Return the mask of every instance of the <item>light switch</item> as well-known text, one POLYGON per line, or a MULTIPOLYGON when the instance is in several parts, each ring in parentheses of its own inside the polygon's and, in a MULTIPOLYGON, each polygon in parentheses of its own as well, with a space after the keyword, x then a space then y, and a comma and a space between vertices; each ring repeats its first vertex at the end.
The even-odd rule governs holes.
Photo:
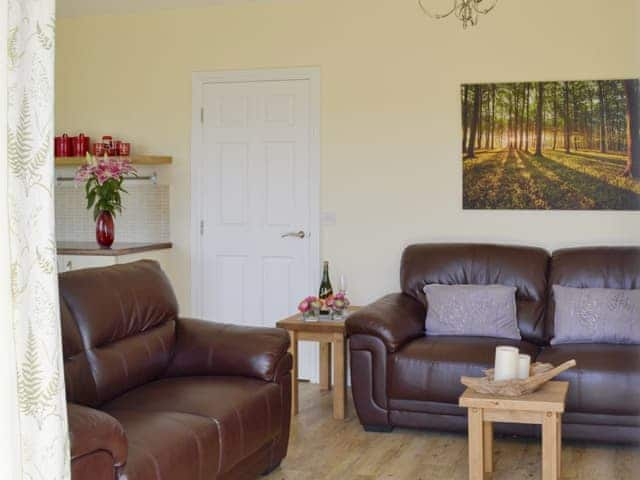
POLYGON ((336 225, 337 221, 336 213, 334 212, 322 212, 321 217, 322 225, 327 226, 331 226, 336 225))

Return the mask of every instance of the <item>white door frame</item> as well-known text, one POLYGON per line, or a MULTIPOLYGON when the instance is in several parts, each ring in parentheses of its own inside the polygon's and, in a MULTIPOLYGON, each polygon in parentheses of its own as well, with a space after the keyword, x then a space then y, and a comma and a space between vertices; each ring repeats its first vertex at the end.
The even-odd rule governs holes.
POLYGON ((204 169, 203 135, 203 88, 205 84, 299 80, 308 80, 310 87, 310 135, 309 202, 310 208, 309 217, 310 221, 309 230, 309 281, 312 289, 320 279, 320 161, 321 157, 320 146, 320 69, 316 67, 300 68, 237 70, 202 72, 194 72, 192 78, 192 111, 191 168, 191 316, 202 317, 204 296, 202 290, 204 278, 201 229, 202 211, 201 199, 205 187, 202 182, 204 169))

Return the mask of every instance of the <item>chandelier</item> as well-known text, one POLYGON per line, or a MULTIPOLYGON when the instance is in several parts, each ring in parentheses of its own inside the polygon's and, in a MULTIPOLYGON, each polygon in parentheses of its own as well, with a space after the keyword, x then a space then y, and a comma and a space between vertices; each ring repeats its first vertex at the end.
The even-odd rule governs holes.
POLYGON ((434 13, 424 5, 425 0, 418 0, 418 4, 425 14, 434 19, 441 19, 449 16, 453 14, 460 20, 463 22, 463 28, 467 28, 469 26, 474 26, 477 24, 479 14, 485 15, 494 9, 498 1, 499 0, 453 0, 453 7, 447 13, 434 13))

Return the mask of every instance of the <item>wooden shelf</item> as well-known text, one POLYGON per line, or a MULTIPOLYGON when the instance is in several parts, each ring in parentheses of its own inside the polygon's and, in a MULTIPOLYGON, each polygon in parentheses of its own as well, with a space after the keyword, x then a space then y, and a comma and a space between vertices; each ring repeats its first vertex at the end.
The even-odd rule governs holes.
POLYGON ((153 251, 170 249, 174 246, 169 242, 147 243, 116 243, 110 248, 102 248, 95 242, 57 242, 57 255, 64 255, 89 256, 110 256, 115 257, 153 251))
MULTIPOLYGON (((130 158, 133 164, 144 165, 157 165, 172 164, 172 156, 143 155, 132 155, 130 158)), ((55 157, 55 166, 78 166, 85 163, 85 157, 55 157)))

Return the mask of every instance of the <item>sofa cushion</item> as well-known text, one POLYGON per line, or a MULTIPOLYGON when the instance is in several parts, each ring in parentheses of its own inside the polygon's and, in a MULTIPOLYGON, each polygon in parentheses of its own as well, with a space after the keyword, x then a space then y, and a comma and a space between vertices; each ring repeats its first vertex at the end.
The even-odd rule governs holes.
POLYGON ((102 268, 96 268, 65 272, 59 276, 59 285, 62 307, 65 354, 65 365, 70 378, 67 390, 73 400, 96 407, 128 390, 160 377, 167 367, 173 352, 175 337, 175 326, 178 308, 176 298, 168 279, 156 261, 144 260, 137 262, 102 268))
MULTIPOLYGON (((283 410, 280 385, 259 380, 240 377, 183 377, 159 380, 135 389, 112 401, 104 406, 105 410, 118 418, 122 411, 150 412, 175 412, 202 417, 213 426, 219 439, 218 451, 209 453, 219 458, 218 471, 223 473, 229 470, 242 460, 254 453, 278 436, 281 430, 283 410)), ((166 478, 192 478, 169 476, 166 478)))
POLYGON ((544 349, 536 359, 540 362, 546 362, 557 365, 574 358, 578 365, 560 375, 555 379, 570 381, 570 386, 567 401, 567 412, 578 412, 594 414, 625 415, 640 415, 640 349, 639 345, 570 344, 559 345, 544 349))
POLYGON ((220 447, 217 426, 211 419, 196 415, 174 412, 163 412, 131 410, 113 410, 109 412, 123 425, 129 443, 129 455, 123 472, 127 480, 148 480, 181 479, 206 480, 217 476, 220 466, 220 447))
POLYGON ((575 288, 553 285, 553 294, 556 305, 554 323, 555 334, 551 341, 551 345, 587 343, 630 344, 640 345, 640 289, 575 288))
POLYGON ((389 385, 389 397, 397 399, 453 403, 457 403, 465 388, 460 382, 460 376, 481 376, 484 369, 493 367, 496 347, 500 345, 510 345, 518 347, 523 354, 528 354, 535 358, 538 348, 530 342, 496 338, 484 337, 437 336, 439 337, 423 337, 412 341, 399 351, 389 357, 388 381, 389 385))
MULTIPOLYGON (((549 285, 558 285, 576 288, 636 289, 640 289, 640 247, 583 247, 559 250, 553 253, 549 277, 549 285)), ((545 334, 549 340, 554 334, 555 300, 552 290, 550 293, 545 321, 545 334)))
POLYGON ((404 252, 401 263, 401 286, 404 293, 413 297, 428 307, 423 290, 427 284, 458 285, 500 285, 517 287, 516 300, 518 324, 522 338, 538 344, 544 344, 544 315, 546 307, 547 285, 547 275, 549 255, 544 249, 515 246, 474 244, 422 244, 409 246, 404 252))
POLYGON ((441 285, 431 284, 424 287, 429 307, 425 327, 426 335, 476 336, 506 338, 520 340, 521 336, 518 328, 516 303, 515 298, 516 288, 499 285, 441 285))

